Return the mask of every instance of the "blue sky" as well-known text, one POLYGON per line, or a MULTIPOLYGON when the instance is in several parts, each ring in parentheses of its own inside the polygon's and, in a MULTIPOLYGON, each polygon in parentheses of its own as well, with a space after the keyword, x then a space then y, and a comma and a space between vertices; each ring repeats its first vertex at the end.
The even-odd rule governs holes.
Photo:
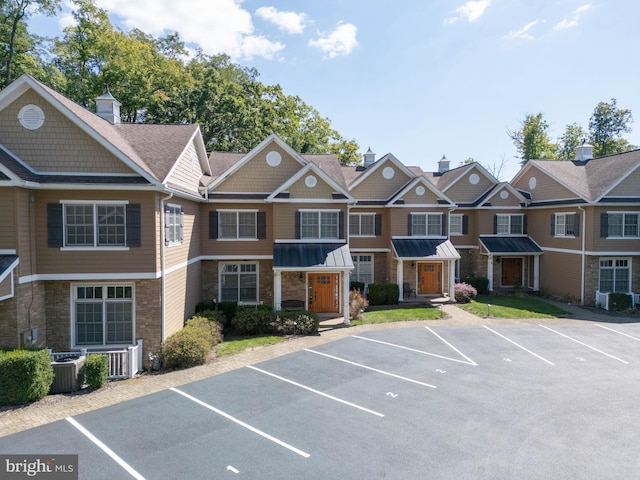
MULTIPOLYGON (((407 165, 418 165, 429 172, 437 169, 437 161, 445 154, 454 168, 470 156, 487 167, 506 161, 502 180, 510 180, 519 169, 516 151, 506 131, 517 129, 525 114, 543 112, 554 140, 563 133, 566 125, 575 122, 587 129, 589 118, 598 103, 616 97, 618 107, 632 110, 636 120, 627 139, 640 147, 640 29, 636 28, 640 12, 640 2, 628 0, 309 0, 97 0, 97 4, 110 12, 113 23, 126 30, 135 27, 157 36, 177 30, 190 47, 200 46, 208 54, 227 53, 240 65, 257 68, 264 84, 280 84, 288 95, 297 95, 329 119, 343 137, 356 139, 364 153, 369 146, 379 157, 390 152, 407 165)), ((35 34, 58 35, 61 27, 69 23, 68 7, 56 19, 32 18, 29 27, 35 34)))

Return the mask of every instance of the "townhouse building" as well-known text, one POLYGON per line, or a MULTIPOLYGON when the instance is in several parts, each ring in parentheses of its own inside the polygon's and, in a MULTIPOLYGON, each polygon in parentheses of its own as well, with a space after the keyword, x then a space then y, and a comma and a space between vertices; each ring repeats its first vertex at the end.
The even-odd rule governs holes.
POLYGON ((640 150, 593 160, 586 146, 576 161, 530 161, 511 182, 500 182, 476 162, 452 168, 443 156, 435 173, 406 165, 390 153, 379 158, 369 149, 361 166, 342 166, 334 155, 302 155, 272 134, 249 152, 212 152, 208 157, 199 128, 193 125, 120 124, 118 102, 108 93, 96 99, 97 113, 93 113, 29 76, 22 76, 0 92, 0 345, 37 345, 59 350, 126 348, 142 338, 145 355, 157 352, 163 339, 179 330, 201 300, 234 301, 244 304, 272 304, 275 309, 298 307, 348 318, 349 281, 398 283, 401 302, 409 295, 453 296, 455 282, 469 276, 487 277, 490 291, 520 288, 574 298, 586 304, 605 303, 610 291, 640 292, 640 150))

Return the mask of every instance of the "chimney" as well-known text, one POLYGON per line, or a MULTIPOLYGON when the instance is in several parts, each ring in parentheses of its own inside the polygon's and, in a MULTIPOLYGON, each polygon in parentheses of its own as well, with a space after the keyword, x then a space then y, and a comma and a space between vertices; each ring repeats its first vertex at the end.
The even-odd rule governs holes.
POLYGON ((449 170, 450 168, 450 163, 449 161, 443 153, 443 155, 441 159, 438 163, 438 173, 443 173, 449 170))
POLYGON ((593 146, 585 142, 580 146, 576 148, 575 159, 577 161, 585 161, 593 159, 593 146))
POLYGON ((375 161, 375 155, 376 155, 369 147, 367 152, 364 155, 364 168, 366 168, 372 165, 375 161))
POLYGON ((96 110, 97 115, 106 120, 113 125, 121 122, 120 115, 120 109, 121 103, 116 100, 108 90, 102 95, 95 98, 97 112, 96 110))

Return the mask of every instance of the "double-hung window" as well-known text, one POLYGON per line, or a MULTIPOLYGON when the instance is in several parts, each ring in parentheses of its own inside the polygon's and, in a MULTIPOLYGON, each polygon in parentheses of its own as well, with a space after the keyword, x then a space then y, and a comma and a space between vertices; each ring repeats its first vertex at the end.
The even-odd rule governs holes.
POLYGON ((366 285, 373 282, 373 255, 352 255, 352 259, 354 267, 350 274, 350 280, 362 282, 366 285))
POLYGON ((411 223, 410 236, 443 236, 442 220, 443 216, 441 213, 434 214, 426 213, 411 213, 411 223))
POLYGON ((627 258, 601 258, 599 262, 599 291, 604 292, 630 292, 630 260, 627 258))
POLYGON ((133 286, 125 285, 73 285, 73 314, 75 344, 79 346, 104 346, 118 344, 129 344, 133 343, 134 321, 134 311, 133 286))
POLYGON ((183 215, 181 207, 178 205, 172 205, 170 204, 165 207, 165 218, 166 240, 167 245, 176 245, 182 243, 183 239, 183 215))
POLYGON ((339 211, 327 210, 316 211, 314 210, 303 210, 299 212, 300 216, 300 239, 339 239, 339 224, 340 218, 339 211))
POLYGON ((241 263, 237 264, 231 263, 222 263, 220 269, 220 295, 221 301, 231 301, 247 303, 257 303, 258 299, 258 265, 255 263, 241 263))
POLYGON ((524 233, 523 223, 523 215, 519 214, 514 215, 506 214, 496 214, 496 229, 495 233, 499 235, 516 235, 524 233))
POLYGON ((639 238, 639 219, 640 215, 636 212, 615 212, 606 214, 608 224, 607 237, 630 238, 639 238))
POLYGON ((568 214, 555 214, 555 237, 574 237, 576 234, 576 227, 575 223, 576 215, 572 213, 568 214))
POLYGON ((64 245, 68 247, 126 247, 126 209, 125 204, 119 203, 64 203, 64 230, 65 234, 64 245))
POLYGON ((376 235, 375 222, 376 216, 373 213, 369 214, 349 214, 349 235, 355 237, 372 237, 376 235))
POLYGON ((244 240, 257 238, 257 211, 246 210, 232 211, 219 210, 218 215, 219 225, 218 230, 219 234, 217 238, 224 239, 244 240))
POLYGON ((463 235, 463 214, 451 214, 450 217, 450 224, 449 226, 451 235, 463 235))

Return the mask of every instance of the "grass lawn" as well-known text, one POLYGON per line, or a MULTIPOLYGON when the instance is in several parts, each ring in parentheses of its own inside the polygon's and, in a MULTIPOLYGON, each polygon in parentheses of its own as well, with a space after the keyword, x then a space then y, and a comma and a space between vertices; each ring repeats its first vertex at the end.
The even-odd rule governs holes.
POLYGON ((390 306, 375 306, 369 308, 364 312, 362 320, 354 320, 350 323, 355 326, 366 324, 389 323, 394 322, 420 320, 428 320, 439 319, 442 315, 438 308, 423 306, 406 307, 390 306))
POLYGON ((537 299, 529 297, 480 295, 469 304, 457 304, 458 307, 468 312, 481 317, 508 318, 555 318, 567 316, 567 312, 555 306, 537 299))
POLYGON ((220 357, 228 355, 232 355, 238 353, 247 349, 251 349, 256 347, 274 344, 288 340, 286 337, 272 336, 267 336, 265 337, 256 337, 236 339, 227 341, 224 341, 216 347, 216 357, 220 357))

